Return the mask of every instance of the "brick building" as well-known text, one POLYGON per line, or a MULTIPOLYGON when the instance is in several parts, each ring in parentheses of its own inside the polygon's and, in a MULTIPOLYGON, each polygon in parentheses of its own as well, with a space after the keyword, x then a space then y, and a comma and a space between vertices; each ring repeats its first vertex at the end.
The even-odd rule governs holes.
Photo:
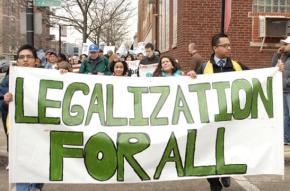
MULTIPOLYGON (((21 18, 21 12, 25 13, 26 4, 26 0, 1 0, 0 3, 0 56, 11 57, 16 54, 17 49, 26 42, 26 38, 25 34, 21 34, 20 26, 21 18)), ((35 12, 39 12, 42 13, 42 34, 35 34, 34 38, 35 42, 35 47, 48 48, 50 47, 50 27, 47 23, 48 19, 49 8, 35 8, 35 12)))
MULTIPOLYGON (((152 42, 162 53, 170 55, 178 59, 184 69, 187 70, 190 64, 191 58, 187 51, 189 43, 195 42, 199 51, 203 58, 208 59, 212 52, 211 47, 211 38, 213 34, 220 32, 221 0, 139 0, 138 13, 138 41, 152 42)), ((231 41, 232 57, 252 68, 267 67, 271 66, 271 58, 274 52, 279 46, 279 40, 290 34, 289 26, 290 14, 290 0, 232 0, 232 12, 230 28, 228 34, 231 41)))

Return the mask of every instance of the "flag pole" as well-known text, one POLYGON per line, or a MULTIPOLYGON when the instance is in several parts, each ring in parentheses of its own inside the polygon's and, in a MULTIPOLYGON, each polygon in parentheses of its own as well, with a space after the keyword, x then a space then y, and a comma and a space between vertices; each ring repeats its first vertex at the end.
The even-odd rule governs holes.
POLYGON ((222 0, 221 15, 221 31, 219 32, 224 33, 225 24, 224 20, 225 22, 225 0, 222 0))

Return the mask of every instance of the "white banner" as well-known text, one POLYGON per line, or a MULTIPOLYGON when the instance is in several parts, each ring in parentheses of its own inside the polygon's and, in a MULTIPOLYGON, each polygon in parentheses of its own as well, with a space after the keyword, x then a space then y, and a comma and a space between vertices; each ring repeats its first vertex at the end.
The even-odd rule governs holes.
POLYGON ((129 72, 131 75, 131 77, 138 77, 138 71, 140 60, 136 60, 132 61, 126 61, 128 65, 129 71, 129 72))
POLYGON ((76 183, 106 183, 164 181, 223 176, 237 176, 265 174, 284 175, 282 77, 276 68, 208 75, 199 75, 196 80, 189 77, 141 78, 98 76, 68 73, 62 74, 55 70, 15 67, 10 69, 10 90, 15 96, 9 106, 11 124, 9 160, 9 182, 76 183))
POLYGON ((154 64, 150 64, 146 65, 142 64, 139 64, 139 76, 142 77, 153 77, 153 74, 158 65, 158 63, 154 64))
POLYGON ((89 54, 89 44, 87 43, 83 43, 82 46, 82 54, 90 55, 89 54))

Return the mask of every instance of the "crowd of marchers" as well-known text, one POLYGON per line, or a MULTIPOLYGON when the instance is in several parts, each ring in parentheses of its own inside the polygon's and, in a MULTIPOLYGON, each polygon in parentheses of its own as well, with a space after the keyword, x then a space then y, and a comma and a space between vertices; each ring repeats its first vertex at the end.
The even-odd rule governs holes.
MULTIPOLYGON (((248 67, 230 57, 231 49, 230 39, 226 34, 220 33, 213 36, 211 40, 211 47, 213 52, 207 59, 203 59, 200 55, 194 43, 189 43, 188 50, 192 57, 191 71, 187 72, 183 71, 177 58, 169 56, 160 56, 160 52, 156 51, 152 43, 145 44, 145 55, 142 53, 135 55, 128 54, 124 56, 119 55, 110 50, 105 53, 97 45, 93 44, 89 46, 89 55, 82 54, 79 57, 75 56, 69 58, 63 54, 57 54, 53 51, 49 50, 45 52, 45 58, 40 58, 35 49, 29 45, 24 45, 20 47, 17 53, 17 66, 26 67, 38 67, 46 69, 56 69, 62 72, 72 72, 85 74, 98 75, 127 76, 131 76, 127 61, 140 60, 140 64, 147 65, 159 63, 153 73, 153 77, 176 77, 184 75, 190 76, 194 79, 197 75, 248 70, 248 67)), ((283 74, 284 115, 284 144, 290 144, 290 121, 289 117, 290 99, 290 36, 284 40, 281 40, 282 46, 278 49, 277 53, 273 56, 272 65, 278 67, 283 74)), ((8 108, 8 103, 13 101, 13 96, 9 91, 9 69, 0 85, 0 109, 2 116, 2 120, 7 139, 9 138, 8 108)), ((220 178, 207 178, 211 191, 220 191, 225 187, 229 187, 231 182, 229 177, 224 177, 220 178)), ((44 185, 40 183, 16 183, 16 191, 42 190, 44 185)), ((7 142, 7 152, 8 150, 8 141, 7 142)))

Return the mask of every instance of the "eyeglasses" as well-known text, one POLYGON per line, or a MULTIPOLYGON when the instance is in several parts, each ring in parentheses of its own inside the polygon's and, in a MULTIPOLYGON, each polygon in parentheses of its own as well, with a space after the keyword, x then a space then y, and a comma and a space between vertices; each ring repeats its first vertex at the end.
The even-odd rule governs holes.
POLYGON ((224 48, 228 48, 232 46, 229 44, 221 44, 216 46, 220 46, 224 48))
POLYGON ((26 58, 28 60, 34 59, 34 56, 30 55, 20 55, 18 58, 18 60, 24 60, 26 58))

